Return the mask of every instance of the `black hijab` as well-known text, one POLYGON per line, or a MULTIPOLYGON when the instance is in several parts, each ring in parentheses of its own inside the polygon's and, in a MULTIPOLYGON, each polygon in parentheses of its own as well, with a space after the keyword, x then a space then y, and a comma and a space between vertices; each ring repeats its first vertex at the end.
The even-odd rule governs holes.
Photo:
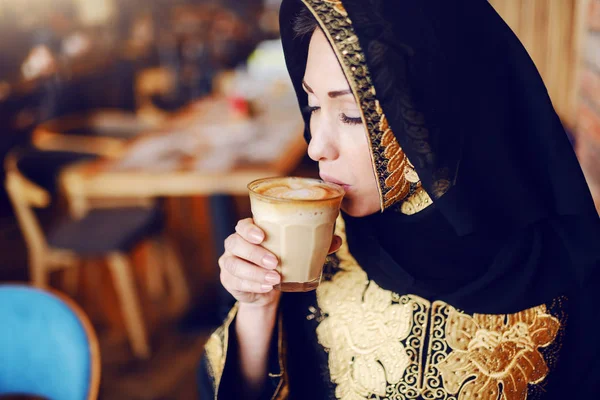
MULTIPOLYGON (((513 231, 550 216, 577 215, 594 209, 587 185, 560 121, 554 110, 538 71, 521 43, 488 2, 481 0, 464 0, 457 2, 442 0, 402 1, 364 0, 284 0, 280 14, 281 32, 288 67, 301 107, 307 106, 307 97, 301 87, 310 36, 296 37, 292 23, 302 9, 308 8, 330 41, 362 111, 363 121, 368 131, 374 169, 380 189, 382 210, 406 202, 421 186, 459 235, 485 231, 513 231), (412 164, 421 181, 413 179, 412 164)), ((423 207, 408 207, 428 198, 421 195, 405 206, 405 214, 420 211, 423 207)))
MULTIPOLYGON (((352 0, 283 0, 280 16, 281 31, 285 58, 302 109, 309 103, 302 85, 311 35, 297 36, 292 25, 300 13, 309 11, 328 38, 361 109, 379 189, 382 213, 366 218, 346 218, 349 248, 371 277, 388 290, 440 299, 470 312, 502 313, 513 312, 544 303, 582 284, 600 261, 600 224, 583 174, 540 76, 523 46, 491 6, 485 0, 422 0, 418 1, 352 0)), ((306 132, 309 136, 309 116, 305 116, 306 132)))

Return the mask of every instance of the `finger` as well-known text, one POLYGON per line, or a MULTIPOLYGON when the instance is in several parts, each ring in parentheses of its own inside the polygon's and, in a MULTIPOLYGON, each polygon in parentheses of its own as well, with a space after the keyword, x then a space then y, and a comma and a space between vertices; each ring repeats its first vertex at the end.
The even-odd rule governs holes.
POLYGON ((228 273, 228 272, 223 270, 221 274, 221 281, 224 288, 231 293, 231 292, 252 293, 265 293, 269 292, 273 289, 273 285, 265 284, 260 283, 247 280, 241 279, 228 273))
POLYGON ((277 257, 261 246, 254 244, 248 242, 238 234, 232 234, 225 241, 225 250, 234 255, 250 262, 268 269, 274 269, 278 266, 278 261, 277 257))
POLYGON ((343 242, 341 237, 334 235, 332 239, 332 241, 328 254, 332 254, 338 251, 340 248, 343 242))
POLYGON ((265 239, 265 235, 263 231, 253 223, 253 219, 249 218, 239 221, 235 227, 235 231, 246 240, 251 243, 258 244, 262 243, 265 239))
POLYGON ((232 275, 240 279, 270 285, 278 284, 280 281, 280 275, 275 271, 267 270, 240 258, 232 256, 224 256, 220 258, 219 263, 220 267, 232 275))

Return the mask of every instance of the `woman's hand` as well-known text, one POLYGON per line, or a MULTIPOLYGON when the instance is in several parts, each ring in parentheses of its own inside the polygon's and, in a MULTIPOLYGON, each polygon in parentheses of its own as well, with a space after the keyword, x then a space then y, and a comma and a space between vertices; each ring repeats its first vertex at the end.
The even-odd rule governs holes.
MULTIPOLYGON (((219 259, 219 265, 221 269, 220 279, 223 286, 230 293, 241 303, 258 306, 272 306, 278 303, 280 295, 279 290, 273 290, 273 286, 279 283, 281 279, 280 274, 276 271, 279 261, 276 256, 261 246, 265 238, 265 234, 259 227, 255 225, 252 219, 239 220, 234 233, 225 240, 225 252, 219 259)), ((337 251, 341 245, 341 238, 334 236, 329 253, 337 251)))
MULTIPOLYGON (((265 241, 265 233, 249 218, 238 222, 234 233, 225 240, 225 252, 219 259, 221 284, 240 302, 235 324, 239 358, 239 373, 242 378, 242 383, 238 389, 248 398, 256 397, 261 390, 267 375, 267 364, 269 349, 277 318, 277 310, 281 292, 272 288, 279 283, 281 278, 276 269, 279 263, 276 256, 260 245, 265 241)), ((332 241, 330 252, 338 251, 342 239, 336 236, 332 241)))

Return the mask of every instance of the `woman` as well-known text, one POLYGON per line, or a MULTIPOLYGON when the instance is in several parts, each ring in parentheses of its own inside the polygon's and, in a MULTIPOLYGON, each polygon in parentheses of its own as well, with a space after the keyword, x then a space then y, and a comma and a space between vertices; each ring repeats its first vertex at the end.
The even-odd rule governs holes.
POLYGON ((378 399, 594 399, 600 392, 599 314, 594 295, 599 288, 600 224, 582 174, 536 69, 520 42, 486 1, 283 0, 281 12, 282 39, 289 71, 305 115, 309 157, 318 162, 322 179, 343 184, 348 188, 331 251, 339 250, 327 260, 322 282, 316 292, 281 295, 271 287, 281 279, 274 270, 278 260, 260 246, 265 234, 249 220, 240 221, 220 260, 222 284, 238 301, 225 322, 208 341, 200 375, 203 398, 378 399))

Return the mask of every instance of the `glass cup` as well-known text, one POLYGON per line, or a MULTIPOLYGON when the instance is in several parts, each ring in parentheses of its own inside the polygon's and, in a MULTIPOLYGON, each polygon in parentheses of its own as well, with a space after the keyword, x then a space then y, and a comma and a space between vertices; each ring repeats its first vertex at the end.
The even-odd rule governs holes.
POLYGON ((280 262, 277 269, 282 277, 281 283, 274 287, 284 292, 306 292, 316 289, 320 281, 323 267, 332 241, 336 218, 338 217, 342 199, 345 193, 342 187, 316 179, 289 177, 282 178, 266 178, 251 182, 248 186, 254 223, 264 231, 266 236, 263 246, 277 256, 280 262))

